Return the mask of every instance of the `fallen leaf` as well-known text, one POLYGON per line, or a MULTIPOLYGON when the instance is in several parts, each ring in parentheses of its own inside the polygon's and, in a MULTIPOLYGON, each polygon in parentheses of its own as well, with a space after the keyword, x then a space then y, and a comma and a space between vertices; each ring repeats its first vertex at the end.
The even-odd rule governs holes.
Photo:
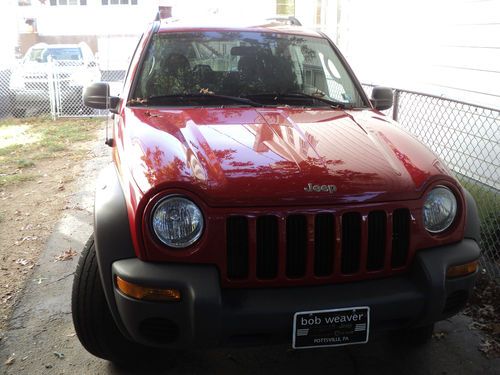
POLYGON ((43 282, 41 281, 47 280, 47 278, 41 277, 38 278, 33 280, 37 282, 37 284, 41 284, 43 282))
POLYGON ((434 332, 432 336, 434 339, 439 340, 444 339, 447 335, 449 333, 445 332, 434 332))
POLYGON ((480 351, 485 354, 487 358, 495 358, 499 356, 500 356, 500 345, 497 341, 490 339, 484 339, 482 343, 479 348, 479 352, 480 351))
POLYGON ((17 259, 15 263, 18 264, 23 265, 21 266, 25 266, 29 264, 29 260, 28 260, 21 258, 19 259, 17 259))
POLYGON ((54 355, 59 359, 64 359, 65 355, 63 353, 59 352, 53 352, 54 355))
POLYGON ((471 330, 476 329, 480 330, 486 328, 487 326, 487 325, 479 323, 480 322, 473 322, 469 324, 469 329, 471 330))
POLYGON ((5 361, 5 365, 12 365, 15 361, 15 354, 13 354, 5 361))
POLYGON ((496 335, 500 334, 500 323, 496 323, 492 324, 491 328, 492 332, 492 334, 496 335))
POLYGON ((65 261, 73 259, 74 256, 77 255, 77 252, 70 248, 69 250, 66 250, 55 258, 57 262, 58 261, 65 261))

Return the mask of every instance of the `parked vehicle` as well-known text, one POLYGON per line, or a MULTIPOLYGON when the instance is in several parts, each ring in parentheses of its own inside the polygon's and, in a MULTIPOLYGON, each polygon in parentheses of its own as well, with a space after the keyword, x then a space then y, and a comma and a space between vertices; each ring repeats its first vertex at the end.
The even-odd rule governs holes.
POLYGON ((377 87, 369 100, 341 53, 326 35, 278 20, 250 27, 192 25, 185 21, 154 23, 143 35, 132 58, 121 97, 110 96, 107 83, 96 83, 85 89, 84 102, 92 108, 111 110, 113 133, 108 140, 115 164, 106 168, 99 178, 96 193, 94 231, 82 253, 74 279, 72 305, 74 326, 82 345, 93 355, 116 362, 157 357, 157 350, 286 342, 296 349, 367 343, 379 334, 393 331, 417 343, 430 339, 435 322, 453 316, 465 305, 477 272, 479 224, 475 202, 438 157, 379 111, 392 107, 392 90, 377 87))
POLYGON ((83 108, 83 88, 93 82, 100 82, 101 74, 95 61, 94 56, 89 46, 83 42, 78 44, 52 44, 38 43, 31 47, 13 71, 10 79, 11 105, 14 117, 23 117, 27 111, 50 111, 51 104, 61 106, 61 102, 76 113, 83 108))

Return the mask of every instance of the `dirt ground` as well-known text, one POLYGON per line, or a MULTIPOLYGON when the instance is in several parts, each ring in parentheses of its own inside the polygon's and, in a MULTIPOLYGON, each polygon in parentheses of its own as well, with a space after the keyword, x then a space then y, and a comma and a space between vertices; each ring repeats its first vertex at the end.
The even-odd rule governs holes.
POLYGON ((490 279, 484 275, 480 275, 478 278, 468 305, 464 313, 472 318, 473 322, 471 328, 480 330, 486 335, 479 348, 482 353, 489 358, 500 358, 500 283, 490 279))
MULTIPOLYGON (((24 131, 29 127, 37 131, 35 120, 27 120, 27 126, 20 120, 13 120, 13 126, 4 120, 0 125, 0 129, 21 129, 15 134, 4 134, 0 139, 0 150, 13 149, 0 154, 2 167, 0 177, 0 332, 4 331, 13 307, 20 298, 25 282, 35 282, 32 277, 38 266, 38 256, 46 245, 47 240, 64 211, 70 208, 68 199, 78 187, 78 181, 82 174, 82 165, 93 156, 91 149, 95 142, 99 128, 103 128, 103 121, 92 120, 75 122, 75 132, 86 133, 84 137, 77 137, 85 141, 76 141, 67 146, 63 144, 69 139, 59 139, 59 143, 43 144, 36 131, 24 131)), ((79 249, 67 249, 56 261, 63 261, 67 258, 74 256, 79 249)))

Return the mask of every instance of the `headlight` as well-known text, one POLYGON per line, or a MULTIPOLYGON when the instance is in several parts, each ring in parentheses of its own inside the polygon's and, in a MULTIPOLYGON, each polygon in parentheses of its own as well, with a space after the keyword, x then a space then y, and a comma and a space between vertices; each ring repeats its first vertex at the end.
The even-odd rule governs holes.
POLYGON ((442 186, 438 186, 430 191, 425 201, 423 208, 423 217, 426 230, 432 233, 440 233, 450 227, 453 222, 457 212, 457 201, 452 191, 446 187, 442 186))
POLYGON ((199 239, 202 233, 204 224, 203 216, 200 209, 194 203, 187 199, 179 196, 168 196, 157 203, 152 212, 152 227, 158 239, 168 246, 176 248, 183 248, 189 246, 199 239))

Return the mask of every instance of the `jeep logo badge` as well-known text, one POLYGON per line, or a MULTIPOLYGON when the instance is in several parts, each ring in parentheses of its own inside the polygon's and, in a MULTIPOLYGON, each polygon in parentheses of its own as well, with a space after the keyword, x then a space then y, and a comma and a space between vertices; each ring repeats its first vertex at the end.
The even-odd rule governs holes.
POLYGON ((305 192, 326 192, 333 193, 337 191, 337 187, 334 185, 313 185, 312 183, 308 183, 308 184, 304 189, 305 192))

